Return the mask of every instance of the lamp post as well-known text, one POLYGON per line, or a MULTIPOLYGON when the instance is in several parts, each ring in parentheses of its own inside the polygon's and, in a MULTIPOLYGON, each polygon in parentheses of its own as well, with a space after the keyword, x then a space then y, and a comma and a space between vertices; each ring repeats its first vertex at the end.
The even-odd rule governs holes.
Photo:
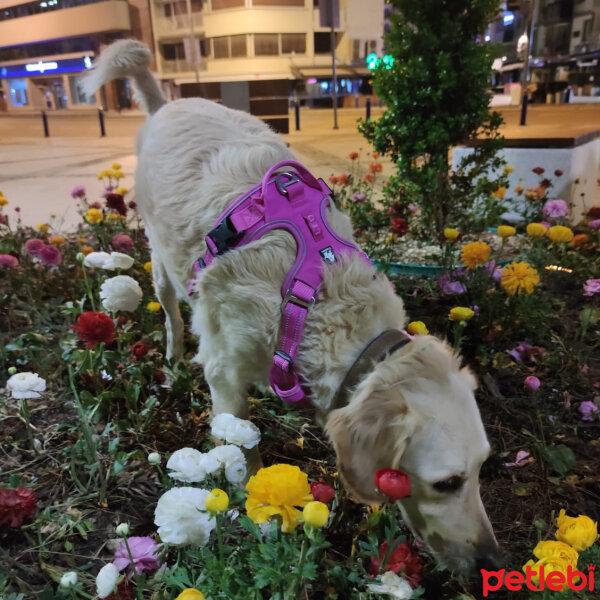
POLYGON ((528 97, 528 87, 530 72, 530 57, 535 25, 537 4, 536 6, 535 0, 530 0, 530 12, 529 35, 526 30, 520 37, 518 41, 517 50, 521 47, 524 47, 524 56, 522 76, 522 100, 520 124, 522 126, 526 125, 527 110, 529 98, 528 97))
POLYGON ((337 100, 337 81, 336 58, 336 49, 334 9, 334 0, 328 0, 328 17, 330 25, 330 40, 332 56, 332 97, 334 121, 333 129, 338 129, 337 100))

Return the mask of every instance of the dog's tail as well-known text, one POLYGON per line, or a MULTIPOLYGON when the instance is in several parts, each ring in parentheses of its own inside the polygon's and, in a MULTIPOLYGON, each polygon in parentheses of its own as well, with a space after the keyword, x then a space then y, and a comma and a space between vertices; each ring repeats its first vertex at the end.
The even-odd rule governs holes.
POLYGON ((131 39, 116 41, 104 50, 95 62, 94 69, 85 76, 82 83, 83 90, 89 97, 99 88, 106 83, 116 78, 131 78, 133 83, 135 100, 148 114, 153 114, 165 104, 166 100, 161 91, 149 68, 152 58, 149 48, 144 44, 136 40, 131 39))

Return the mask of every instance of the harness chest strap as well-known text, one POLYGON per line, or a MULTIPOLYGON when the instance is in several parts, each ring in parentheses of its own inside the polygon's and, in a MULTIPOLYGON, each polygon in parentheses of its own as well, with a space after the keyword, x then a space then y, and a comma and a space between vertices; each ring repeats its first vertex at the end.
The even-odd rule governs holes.
MULTIPOLYGON (((195 275, 211 264, 216 257, 261 237, 272 229, 284 229, 293 235, 297 244, 297 256, 282 285, 282 314, 279 342, 268 373, 269 384, 283 401, 293 403, 301 402, 307 394, 300 381, 294 365, 297 356, 308 311, 317 299, 319 288, 323 278, 323 265, 335 263, 342 252, 356 252, 371 266, 369 258, 351 242, 339 237, 331 227, 325 214, 330 202, 331 191, 322 180, 318 180, 302 165, 294 161, 286 161, 277 164, 267 171, 262 182, 237 199, 218 219, 215 226, 206 237, 207 251, 194 265, 195 275), (278 168, 291 166, 293 170, 277 173, 278 168)), ((187 290, 190 295, 194 293, 194 279, 187 290)))

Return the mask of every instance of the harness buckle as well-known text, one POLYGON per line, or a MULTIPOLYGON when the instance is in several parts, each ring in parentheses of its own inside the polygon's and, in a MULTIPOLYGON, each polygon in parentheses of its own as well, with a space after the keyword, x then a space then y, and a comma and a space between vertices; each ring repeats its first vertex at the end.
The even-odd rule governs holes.
POLYGON ((217 256, 226 253, 230 248, 239 238, 240 234, 232 228, 228 217, 226 217, 214 228, 206 235, 212 240, 217 250, 217 256))
POLYGON ((282 314, 288 302, 304 308, 308 310, 315 302, 315 298, 314 296, 308 301, 301 298, 293 294, 291 288, 287 290, 287 291, 283 299, 282 304, 282 314))
POLYGON ((296 183, 301 181, 297 174, 290 172, 285 172, 278 175, 275 181, 276 187, 279 193, 289 199, 289 194, 286 188, 296 183))
POLYGON ((278 356, 279 356, 285 360, 288 364, 287 372, 290 374, 293 372, 293 360, 290 355, 280 350, 277 350, 273 353, 278 356))

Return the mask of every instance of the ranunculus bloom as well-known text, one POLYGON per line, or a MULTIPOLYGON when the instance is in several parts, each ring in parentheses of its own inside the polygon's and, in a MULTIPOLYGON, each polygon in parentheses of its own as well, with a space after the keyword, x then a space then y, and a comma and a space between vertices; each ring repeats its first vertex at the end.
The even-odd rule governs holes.
POLYGON ((569 545, 560 541, 546 540, 548 541, 539 541, 533 551, 533 553, 536 558, 541 559, 551 556, 557 556, 566 561, 574 568, 576 568, 578 559, 578 552, 569 545))
POLYGON ((117 583, 119 575, 119 571, 115 565, 111 563, 108 563, 100 570, 96 578, 96 584, 97 594, 99 598, 107 598, 113 591, 117 583))
POLYGON ((473 310, 467 307, 455 307, 450 310, 448 317, 451 321, 460 321, 464 322, 469 320, 476 314, 473 310))
POLYGON ((131 346, 131 351, 132 355, 136 358, 142 358, 147 355, 150 349, 148 345, 141 342, 137 342, 131 346))
POLYGON ((600 293, 600 279, 588 279, 584 284, 583 288, 585 296, 592 296, 600 293))
POLYGON ((533 237, 542 237, 546 235, 547 229, 545 226, 540 223, 529 223, 526 228, 527 234, 533 237))
POLYGON ((91 224, 97 224, 103 221, 104 216, 102 210, 98 208, 91 208, 85 213, 84 217, 87 222, 91 224))
POLYGON ((584 401, 579 404, 578 410, 581 415, 582 421, 591 422, 594 418, 594 414, 599 411, 598 407, 594 402, 590 401, 584 401))
POLYGON ((391 220, 391 228, 393 233, 399 236, 405 235, 408 230, 408 224, 406 220, 400 217, 396 217, 391 220))
POLYGON ((303 507, 302 516, 305 523, 317 528, 322 528, 327 523, 329 516, 329 509, 322 501, 313 501, 308 503, 303 507))
POLYGON ((566 543, 579 552, 585 550, 594 544, 598 536, 597 523, 585 515, 580 515, 577 517, 569 517, 564 509, 561 509, 556 521, 558 528, 556 534, 556 538, 561 541, 566 543))
POLYGON ((17 258, 9 254, 0 254, 0 267, 7 268, 14 268, 18 266, 19 262, 17 258))
POLYGON ((194 588, 187 588, 180 593, 174 600, 205 600, 204 594, 198 590, 194 588))
POLYGON ((208 542, 210 534, 216 525, 216 520, 207 513, 205 501, 209 493, 206 489, 187 487, 176 487, 165 492, 159 499, 155 511, 155 523, 158 527, 158 534, 163 542, 177 546, 191 544, 198 546, 203 546, 208 542))
POLYGON ((218 461, 220 465, 224 468, 225 476, 228 482, 234 484, 239 484, 245 479, 247 472, 247 468, 245 456, 239 447, 232 445, 222 445, 216 447, 208 452, 210 456, 218 461))
POLYGON ((95 268, 100 268, 106 270, 125 269, 129 269, 133 264, 135 262, 133 257, 119 252, 105 253, 107 252, 91 252, 86 255, 84 261, 84 266, 95 268))
POLYGON ((544 205, 543 210, 543 214, 547 217, 551 219, 562 218, 568 215, 569 209, 567 204, 564 200, 558 199, 552 199, 547 201, 544 205))
POLYGON ((492 249, 487 243, 476 241, 465 245, 461 252, 461 259, 463 263, 467 268, 472 269, 487 262, 492 249))
POLYGON ((127 212, 127 208, 122 195, 114 193, 108 193, 105 198, 107 207, 115 211, 121 215, 125 216, 127 212))
POLYGON ((460 233, 457 229, 448 227, 444 229, 444 236, 446 240, 452 242, 456 240, 460 235, 460 233))
POLYGON ((557 177, 559 177, 563 175, 563 171, 559 169, 557 169, 554 171, 554 175, 557 177))
POLYGON ((492 194, 493 196, 498 199, 504 199, 506 192, 506 188, 502 186, 495 190, 492 194))
POLYGON ((572 247, 577 247, 582 246, 590 242, 591 240, 590 236, 588 234, 584 233, 579 233, 581 234, 576 234, 571 242, 572 247))
POLYGON ((24 523, 33 519, 37 510, 37 496, 34 489, 22 486, 12 489, 4 488, 0 488, 0 526, 19 527, 24 523))
POLYGON ((366 195, 363 193, 357 193, 359 192, 352 194, 352 200, 354 200, 356 202, 362 202, 366 199, 366 195))
POLYGON ((38 258, 43 265, 48 266, 58 266, 62 260, 62 256, 61 252, 57 247, 49 245, 44 245, 44 247, 39 251, 38 258))
POLYGON ((569 227, 557 225, 549 228, 546 234, 551 241, 557 243, 566 243, 571 242, 574 236, 573 231, 569 227))
POLYGON ((383 167, 381 163, 375 162, 374 162, 370 164, 369 168, 371 173, 377 173, 382 172, 383 167))
POLYGON ((195 483, 203 481, 208 474, 214 473, 222 466, 215 456, 210 453, 202 453, 195 449, 187 447, 177 450, 169 459, 166 466, 171 471, 167 474, 172 478, 182 482, 195 483))
POLYGON ((319 501, 324 503, 328 503, 332 501, 335 496, 335 492, 334 488, 330 485, 324 482, 314 482, 310 484, 311 494, 315 501, 319 501))
POLYGON ((363 181, 367 182, 367 183, 371 184, 374 182, 375 176, 371 173, 366 173, 363 177, 363 181))
POLYGON ((127 253, 132 251, 134 247, 134 243, 132 238, 128 235, 124 233, 119 233, 112 237, 112 244, 114 248, 118 251, 127 253))
POLYGON ((391 571, 386 571, 381 577, 381 585, 377 584, 370 584, 366 587, 372 594, 383 595, 393 600, 409 600, 413 594, 413 590, 409 582, 405 579, 397 575, 391 571))
POLYGON ((61 577, 59 585, 62 587, 68 588, 76 585, 78 581, 78 574, 74 571, 70 571, 64 573, 61 577))
POLYGON ((12 375, 8 380, 6 386, 11 392, 12 397, 16 399, 31 399, 38 398, 41 396, 39 392, 45 391, 47 382, 36 373, 28 372, 22 372, 12 375))
POLYGON ((501 238, 505 238, 513 236, 517 233, 515 227, 506 225, 502 225, 498 227, 498 234, 501 238))
POLYGON ((504 290, 510 295, 514 295, 518 293, 522 293, 531 294, 540 281, 539 275, 535 269, 526 262, 513 262, 503 268, 501 279, 501 284, 504 290))
POLYGON ((391 554, 382 569, 380 569, 381 565, 385 558, 388 548, 388 542, 383 542, 379 548, 379 557, 372 556, 370 560, 370 572, 373 577, 379 574, 380 570, 387 571, 391 571, 397 574, 400 573, 407 579, 414 589, 418 586, 421 578, 422 566, 419 556, 413 552, 409 544, 406 542, 401 543, 391 554))
POLYGON ((71 190, 71 194, 72 198, 84 198, 86 194, 85 189, 83 185, 78 185, 71 190))
POLYGON ((396 500, 409 497, 411 493, 411 485, 409 476, 405 473, 395 469, 386 468, 378 470, 375 474, 375 484, 377 488, 391 499, 396 500))
POLYGON ((595 230, 600 229, 600 219, 596 219, 594 220, 589 222, 588 225, 591 229, 595 230))
POLYGON ((271 517, 278 515, 282 518, 282 531, 288 533, 294 530, 302 513, 295 507, 303 507, 313 499, 311 495, 306 473, 302 472, 298 467, 286 464, 277 464, 270 467, 261 469, 248 481, 247 488, 248 492, 245 507, 249 518, 256 523, 264 523, 271 517))
POLYGON ((110 312, 124 311, 131 312, 136 310, 142 299, 143 293, 141 288, 136 280, 126 275, 120 275, 104 281, 100 289, 100 296, 102 300, 103 307, 110 312))
POLYGON ((540 567, 543 566, 546 574, 553 573, 560 573, 563 577, 563 583, 562 588, 558 591, 565 591, 567 588, 568 566, 573 566, 566 560, 557 555, 547 556, 536 562, 532 559, 527 562, 523 567, 523 571, 526 572, 526 567, 529 566, 532 572, 531 578, 531 582, 537 587, 539 583, 540 567))
POLYGON ((424 322, 420 321, 413 321, 408 324, 407 329, 410 334, 415 335, 427 335, 429 332, 424 322))
POLYGON ((446 273, 437 280, 437 286, 440 292, 444 295, 456 295, 466 293, 467 290, 464 284, 460 281, 455 281, 451 280, 451 275, 448 273, 446 273))
MULTIPOLYGON (((150 537, 134 537, 128 537, 127 541, 133 562, 133 570, 137 573, 144 573, 151 574, 158 570, 160 566, 158 545, 156 541, 150 537)), ((115 553, 113 563, 120 572, 126 568, 131 565, 131 559, 125 542, 121 541, 115 553)))
POLYGON ((349 157, 351 160, 355 160, 359 158, 359 153, 355 151, 349 154, 349 157))
POLYGON ((586 212, 586 216, 590 219, 600 219, 600 206, 596 206, 591 208, 586 212))
POLYGON ((45 248, 45 243, 41 239, 37 238, 31 238, 25 242, 25 252, 31 256, 37 257, 44 246, 45 248))
POLYGON ((211 490, 205 501, 206 507, 207 510, 212 513, 222 512, 228 509, 229 503, 229 498, 226 492, 218 488, 214 488, 216 489, 211 490))
POLYGON ((211 432, 213 436, 226 442, 250 449, 256 446, 260 441, 261 436, 259 428, 249 421, 241 419, 229 413, 216 414, 211 423, 211 432))
POLYGON ((538 175, 540 175, 544 173, 545 171, 545 169, 539 166, 532 169, 532 172, 538 175))
POLYGON ((160 311, 161 310, 161 306, 159 302, 153 301, 149 301, 146 306, 146 310, 151 313, 156 313, 160 311))
POLYGON ((524 385, 525 389, 530 391, 534 391, 538 390, 541 384, 540 379, 535 376, 527 376, 524 381, 524 385))
POLYGON ((78 317, 76 325, 71 328, 78 333, 79 339, 85 342, 87 348, 92 348, 97 344, 103 342, 108 345, 114 340, 115 334, 115 325, 113 319, 104 313, 88 311, 83 313, 78 317))

